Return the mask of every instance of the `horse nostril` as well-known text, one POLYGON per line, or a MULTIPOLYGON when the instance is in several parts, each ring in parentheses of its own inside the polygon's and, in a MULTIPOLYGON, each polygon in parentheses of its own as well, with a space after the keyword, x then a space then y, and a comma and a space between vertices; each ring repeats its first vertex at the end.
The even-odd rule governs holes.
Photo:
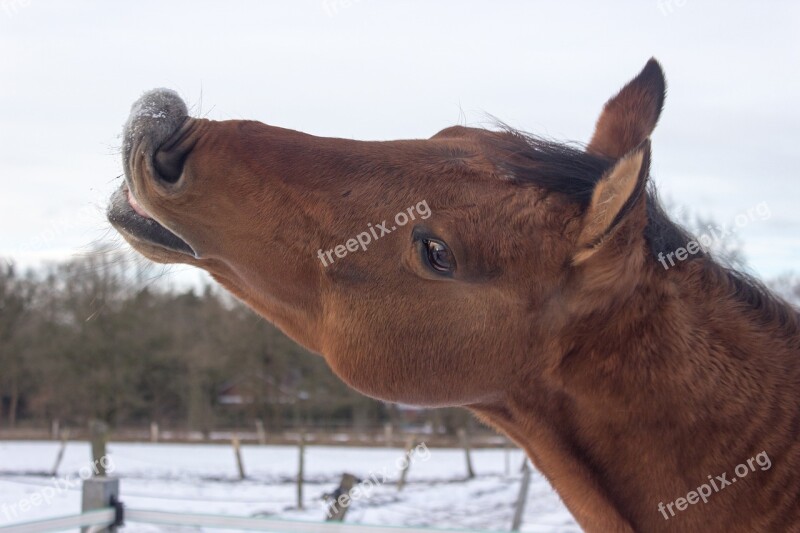
POLYGON ((191 119, 186 119, 173 135, 162 145, 158 148, 153 158, 153 164, 156 175, 161 180, 171 184, 177 183, 181 176, 187 159, 197 140, 191 119))
POLYGON ((155 153, 154 162, 154 167, 157 173, 157 177, 171 184, 176 183, 180 178, 182 174, 185 161, 188 156, 188 150, 175 149, 167 151, 161 150, 155 153))

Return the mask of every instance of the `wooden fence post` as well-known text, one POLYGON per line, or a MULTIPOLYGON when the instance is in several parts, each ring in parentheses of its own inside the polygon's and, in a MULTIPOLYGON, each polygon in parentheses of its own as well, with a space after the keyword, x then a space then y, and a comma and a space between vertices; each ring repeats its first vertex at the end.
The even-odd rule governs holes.
POLYGON ((159 426, 157 422, 153 421, 150 425, 150 439, 151 443, 158 443, 159 441, 159 426))
POLYGON ((232 438, 232 444, 234 451, 240 480, 244 480, 246 477, 241 452, 240 440, 237 434, 234 434, 232 438))
POLYGON ((56 476, 64 455, 69 436, 69 430, 66 429, 61 432, 61 442, 53 468, 51 471, 51 476, 56 476))
POLYGON ((298 446, 299 458, 297 481, 297 508, 301 510, 304 509, 303 502, 303 488, 305 464, 305 442, 306 438, 305 431, 301 429, 300 433, 298 446))
POLYGON ((53 440, 57 440, 61 437, 60 428, 60 423, 59 419, 53 419, 51 425, 51 437, 53 440))
POLYGON ((351 491, 357 482, 357 478, 353 475, 348 473, 344 473, 339 486, 335 492, 330 497, 334 500, 328 507, 328 512, 326 516, 326 521, 332 521, 343 522, 346 514, 350 506, 350 495, 351 491), (343 501, 347 505, 342 505, 338 499, 343 495, 349 496, 343 501))
POLYGON ((465 428, 460 428, 458 431, 460 441, 465 453, 466 466, 467 474, 467 479, 473 479, 475 475, 472 464, 471 457, 471 451, 470 442, 467 434, 465 428))
POLYGON ((511 531, 519 531, 521 525, 529 488, 531 473, 527 458, 523 465, 522 479, 514 513, 511 529, 511 531))
POLYGON ((400 476, 397 487, 398 492, 402 490, 405 486, 408 472, 410 467, 411 461, 411 456, 413 449, 415 439, 414 436, 409 436, 406 441, 404 448, 405 452, 405 461, 404 466, 400 472, 400 476))
POLYGON ((91 445, 91 449, 93 464, 93 471, 95 476, 102 477, 106 475, 105 463, 108 461, 103 459, 106 457, 106 447, 108 436, 108 425, 102 421, 95 419, 90 422, 89 426, 91 445))

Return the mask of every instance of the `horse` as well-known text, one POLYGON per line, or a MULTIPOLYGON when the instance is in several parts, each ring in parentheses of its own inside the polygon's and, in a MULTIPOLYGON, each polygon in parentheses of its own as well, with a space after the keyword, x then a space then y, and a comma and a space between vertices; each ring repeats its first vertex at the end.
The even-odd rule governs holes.
POLYGON ((588 144, 556 142, 501 125, 491 129, 451 126, 426 139, 375 142, 319 137, 250 120, 215 121, 190 117, 185 102, 172 90, 158 89, 145 93, 133 106, 123 132, 124 182, 112 197, 107 218, 134 249, 153 261, 197 266, 304 347, 324 357, 333 372, 354 389, 373 398, 427 407, 462 406, 518 444, 552 485, 585 532, 684 531, 800 531, 800 313, 757 281, 717 260, 662 209, 650 177, 651 137, 666 98, 663 68, 653 59, 604 106, 588 144))

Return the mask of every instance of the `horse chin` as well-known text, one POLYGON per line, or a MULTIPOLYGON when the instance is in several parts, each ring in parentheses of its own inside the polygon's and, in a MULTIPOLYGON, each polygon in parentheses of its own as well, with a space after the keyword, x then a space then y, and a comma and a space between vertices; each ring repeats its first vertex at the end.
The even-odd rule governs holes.
POLYGON ((151 261, 161 264, 196 264, 193 258, 186 254, 177 252, 149 242, 138 239, 125 233, 122 233, 123 238, 128 242, 133 249, 151 261))

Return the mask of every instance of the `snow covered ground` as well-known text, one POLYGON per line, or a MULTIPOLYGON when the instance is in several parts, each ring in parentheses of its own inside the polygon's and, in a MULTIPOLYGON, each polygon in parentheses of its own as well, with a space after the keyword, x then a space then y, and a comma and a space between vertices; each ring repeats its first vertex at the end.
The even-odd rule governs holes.
MULTIPOLYGON (((373 480, 374 489, 364 484, 364 496, 350 504, 346 522, 352 523, 500 531, 509 531, 521 477, 522 451, 514 450, 509 453, 510 475, 506 475, 506 452, 501 449, 473 450, 473 464, 477 478, 467 481, 463 450, 418 448, 412 459, 406 487, 398 493, 396 485, 403 456, 401 449, 308 446, 305 457, 304 511, 295 509, 298 448, 287 446, 243 446, 242 450, 247 479, 240 482, 232 449, 223 445, 110 443, 108 465, 121 480, 121 498, 129 508, 322 521, 327 511, 321 496, 337 488, 342 472, 349 472, 364 480, 373 480)), ((91 465, 89 445, 84 442, 70 443, 55 479, 47 473, 53 466, 59 445, 54 442, 4 441, 0 443, 0 525, 79 513, 80 505, 80 475, 87 476, 91 465)), ((534 471, 529 491, 522 532, 575 533, 581 532, 545 479, 534 471)), ((123 530, 129 532, 199 531, 195 528, 179 528, 130 523, 123 530)))

